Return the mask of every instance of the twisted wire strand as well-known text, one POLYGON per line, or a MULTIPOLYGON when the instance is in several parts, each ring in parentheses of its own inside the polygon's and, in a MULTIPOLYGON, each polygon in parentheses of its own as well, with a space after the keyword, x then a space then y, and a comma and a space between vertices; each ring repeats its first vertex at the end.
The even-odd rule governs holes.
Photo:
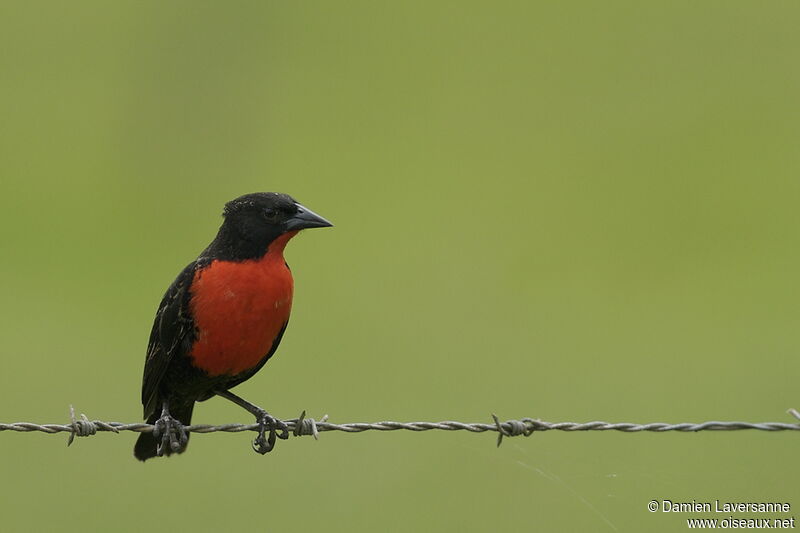
MULTIPOLYGON (((531 418, 513 419, 502 421, 492 414, 493 423, 469 423, 454 421, 426 422, 410 422, 382 421, 370 423, 347 423, 339 424, 328 422, 328 414, 317 420, 307 417, 305 411, 297 419, 283 420, 295 436, 312 435, 316 440, 320 432, 337 431, 349 433, 359 433, 367 431, 390 431, 405 430, 418 432, 434 430, 453 431, 466 431, 474 433, 498 432, 497 445, 501 444, 503 437, 529 436, 535 432, 550 431, 617 431, 629 433, 640 432, 685 432, 751 430, 768 431, 800 431, 800 423, 721 421, 709 421, 698 423, 687 422, 672 424, 658 422, 642 424, 632 423, 614 423, 595 421, 581 423, 571 422, 548 422, 531 418)), ((70 405, 71 422, 67 424, 37 424, 28 422, 0 423, 0 431, 58 433, 64 432, 69 433, 68 445, 72 443, 75 437, 86 437, 102 432, 153 432, 154 425, 144 423, 125 423, 90 420, 83 414, 76 418, 74 410, 70 405)), ((186 432, 201 433, 258 431, 258 424, 229 423, 220 425, 197 424, 186 426, 186 432)), ((800 421, 800 412, 789 408, 788 413, 800 421)))

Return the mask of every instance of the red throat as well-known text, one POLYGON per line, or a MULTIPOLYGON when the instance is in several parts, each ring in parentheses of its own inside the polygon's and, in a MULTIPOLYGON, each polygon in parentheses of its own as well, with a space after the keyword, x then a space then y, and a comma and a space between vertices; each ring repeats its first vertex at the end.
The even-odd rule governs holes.
POLYGON ((284 261, 283 256, 283 252, 289 240, 297 235, 298 231, 291 231, 281 235, 272 241, 268 247, 265 255, 263 259, 265 259, 269 256, 280 261, 284 261))
POLYGON ((216 260, 206 267, 196 272, 192 286, 191 306, 198 334, 191 351, 195 366, 205 371, 211 376, 239 374, 257 366, 270 351, 275 341, 288 320, 290 314, 293 294, 293 279, 283 257, 284 248, 297 231, 282 234, 270 244, 264 256, 259 259, 238 262, 216 260))

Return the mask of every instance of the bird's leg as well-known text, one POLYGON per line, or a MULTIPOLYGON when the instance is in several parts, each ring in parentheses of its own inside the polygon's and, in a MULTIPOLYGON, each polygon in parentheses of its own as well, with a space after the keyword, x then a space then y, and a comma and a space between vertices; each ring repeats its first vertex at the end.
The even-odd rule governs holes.
POLYGON ((288 426, 282 421, 273 417, 263 409, 248 402, 242 398, 228 391, 218 391, 216 394, 233 402, 246 410, 256 417, 259 428, 258 436, 253 440, 253 449, 260 454, 265 454, 273 449, 277 438, 284 440, 288 438, 288 426), (269 431, 268 437, 264 436, 267 431, 269 431))
POLYGON ((167 400, 163 400, 161 417, 155 421, 153 432, 153 436, 160 441, 157 446, 157 455, 161 456, 182 450, 186 445, 188 441, 188 436, 184 426, 181 422, 171 416, 169 412, 169 404, 167 400), (169 446, 169 451, 164 447, 169 446))

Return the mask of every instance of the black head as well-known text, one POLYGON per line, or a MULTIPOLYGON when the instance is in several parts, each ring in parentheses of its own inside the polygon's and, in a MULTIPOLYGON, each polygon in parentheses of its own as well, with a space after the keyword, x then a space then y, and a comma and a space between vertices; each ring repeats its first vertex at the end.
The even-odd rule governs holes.
POLYGON ((311 228, 333 226, 330 222, 300 204, 287 194, 265 192, 244 195, 226 203, 223 213, 224 221, 217 236, 204 254, 217 258, 229 260, 240 260, 256 258, 263 256, 270 244, 278 237, 288 232, 311 228))

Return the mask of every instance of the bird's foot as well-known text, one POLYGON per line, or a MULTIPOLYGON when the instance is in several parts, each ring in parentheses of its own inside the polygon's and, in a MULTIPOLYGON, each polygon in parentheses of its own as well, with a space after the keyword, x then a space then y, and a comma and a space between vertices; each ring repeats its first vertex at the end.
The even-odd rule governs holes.
POLYGON ((274 448, 277 438, 284 440, 289 439, 288 426, 282 421, 271 416, 265 411, 261 410, 257 417, 258 431, 258 435, 253 442, 253 449, 260 454, 266 454, 274 448), (268 436, 264 435, 269 432, 268 436))
POLYGON ((153 431, 153 435, 157 441, 160 440, 157 447, 157 455, 161 456, 179 452, 186 447, 188 440, 188 435, 184 425, 179 421, 171 416, 168 412, 164 412, 160 418, 156 420, 153 431))

